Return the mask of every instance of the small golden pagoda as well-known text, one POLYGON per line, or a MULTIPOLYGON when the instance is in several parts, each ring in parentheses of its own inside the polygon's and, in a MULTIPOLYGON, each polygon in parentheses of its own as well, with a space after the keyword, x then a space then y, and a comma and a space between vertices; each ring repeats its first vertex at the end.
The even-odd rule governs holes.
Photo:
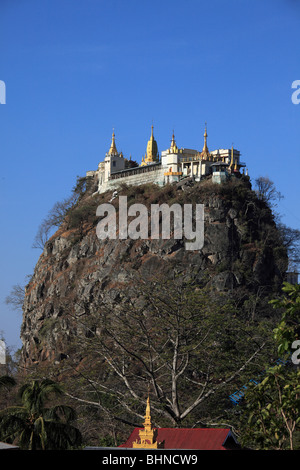
POLYGON ((170 153, 178 153, 178 148, 176 144, 174 132, 173 130, 171 145, 170 148, 170 153))
POLYGON ((118 155, 118 154, 115 142, 115 134, 113 129, 112 140, 111 145, 109 151, 108 150, 108 155, 118 155))
POLYGON ((207 127, 205 122, 204 142, 204 144, 203 149, 200 155, 200 158, 203 160, 210 160, 211 158, 210 152, 209 152, 207 144, 207 127))
POLYGON ((148 394, 146 409, 145 420, 143 424, 144 428, 139 430, 139 438, 131 444, 133 448, 148 448, 155 449, 159 448, 158 443, 156 440, 157 434, 157 430, 152 428, 150 410, 150 399, 148 394))
POLYGON ((142 158, 142 161, 141 166, 149 164, 158 162, 159 161, 158 148, 156 140, 154 139, 153 130, 153 124, 151 127, 151 135, 149 140, 147 144, 147 148, 146 152, 145 157, 142 158))
POLYGON ((230 167, 229 167, 231 172, 238 173, 240 172, 240 167, 237 162, 237 159, 234 160, 233 148, 233 144, 232 146, 231 151, 231 158, 230 167))

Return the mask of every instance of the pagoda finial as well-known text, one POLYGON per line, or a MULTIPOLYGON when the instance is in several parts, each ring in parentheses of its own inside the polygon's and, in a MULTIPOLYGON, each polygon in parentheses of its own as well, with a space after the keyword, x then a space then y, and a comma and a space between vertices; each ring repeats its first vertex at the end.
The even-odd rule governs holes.
POLYGON ((147 144, 147 148, 145 156, 144 161, 142 161, 142 165, 150 164, 152 163, 156 163, 159 159, 157 142, 154 138, 153 131, 153 125, 152 123, 151 130, 151 135, 149 140, 147 144))
POLYGON ((113 155, 118 154, 117 149, 115 143, 115 136, 114 129, 113 127, 112 140, 111 145, 108 153, 109 155, 113 155))
POLYGON ((203 149, 201 153, 201 158, 204 159, 209 159, 210 157, 210 153, 208 149, 207 142, 207 124, 205 121, 204 143, 203 149))
POLYGON ((146 408, 146 412, 145 416, 144 427, 151 425, 151 415, 150 402, 150 398, 148 393, 146 408))
POLYGON ((178 152, 178 148, 176 144, 174 132, 174 129, 173 131, 171 143, 170 150, 171 153, 176 153, 178 152))
POLYGON ((139 430, 139 439, 133 442, 133 448, 158 448, 158 443, 156 440, 157 432, 158 431, 152 428, 151 420, 150 399, 150 393, 148 387, 148 393, 146 409, 145 420, 143 424, 144 428, 139 430))

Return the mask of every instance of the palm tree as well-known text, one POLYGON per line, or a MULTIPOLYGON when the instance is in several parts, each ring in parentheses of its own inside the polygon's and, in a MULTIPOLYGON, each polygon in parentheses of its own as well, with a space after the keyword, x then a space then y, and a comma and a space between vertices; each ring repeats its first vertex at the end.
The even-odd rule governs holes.
POLYGON ((51 395, 63 395, 61 387, 50 379, 45 379, 40 381, 36 380, 22 386, 18 392, 22 402, 22 406, 15 406, 7 408, 0 412, 0 438, 7 442, 17 442, 21 449, 35 450, 42 449, 68 449, 78 447, 81 443, 81 435, 78 429, 71 424, 76 418, 75 412, 71 407, 64 405, 59 405, 49 408, 45 407, 45 402, 49 399, 51 395))
POLYGON ((5 376, 0 376, 0 388, 2 388, 2 387, 7 390, 7 389, 16 385, 16 382, 14 378, 7 375, 3 375, 5 376))

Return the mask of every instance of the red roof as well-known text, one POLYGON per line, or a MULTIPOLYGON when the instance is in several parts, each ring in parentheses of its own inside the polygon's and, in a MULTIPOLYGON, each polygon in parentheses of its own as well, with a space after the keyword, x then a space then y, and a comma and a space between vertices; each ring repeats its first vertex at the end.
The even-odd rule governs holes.
MULTIPOLYGON (((229 429, 221 428, 157 428, 157 436, 156 441, 163 444, 162 448, 167 449, 188 449, 211 450, 226 450, 240 447, 229 429)), ((125 443, 118 447, 132 448, 133 441, 139 439, 139 430, 143 428, 135 428, 125 443)))

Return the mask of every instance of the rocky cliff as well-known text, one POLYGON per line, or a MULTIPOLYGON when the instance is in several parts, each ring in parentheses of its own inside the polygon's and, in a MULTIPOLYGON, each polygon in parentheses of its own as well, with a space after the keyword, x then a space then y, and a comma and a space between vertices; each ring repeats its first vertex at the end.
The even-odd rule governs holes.
POLYGON ((65 219, 58 230, 47 242, 37 263, 31 280, 26 289, 21 334, 24 362, 28 365, 45 361, 60 361, 68 352, 68 346, 74 338, 82 333, 78 318, 92 312, 100 311, 103 302, 113 306, 122 303, 122 298, 128 291, 126 286, 131 285, 134 296, 134 282, 139 279, 171 278, 174 273, 183 273, 191 278, 201 286, 209 285, 214 289, 225 292, 243 302, 259 292, 273 293, 279 290, 283 280, 287 259, 270 210, 251 189, 249 181, 246 177, 219 185, 213 184, 209 181, 198 183, 188 181, 183 184, 171 185, 160 188, 150 185, 131 187, 121 186, 116 197, 112 198, 112 192, 93 196, 93 184, 79 199, 73 208, 67 212, 65 219), (118 210, 118 197, 126 194, 129 203, 138 202, 149 206, 155 203, 204 203, 204 246, 200 251, 185 250, 184 240, 130 240, 99 240, 96 234, 96 226, 99 220, 96 214, 96 208, 100 203, 111 202, 118 210))

